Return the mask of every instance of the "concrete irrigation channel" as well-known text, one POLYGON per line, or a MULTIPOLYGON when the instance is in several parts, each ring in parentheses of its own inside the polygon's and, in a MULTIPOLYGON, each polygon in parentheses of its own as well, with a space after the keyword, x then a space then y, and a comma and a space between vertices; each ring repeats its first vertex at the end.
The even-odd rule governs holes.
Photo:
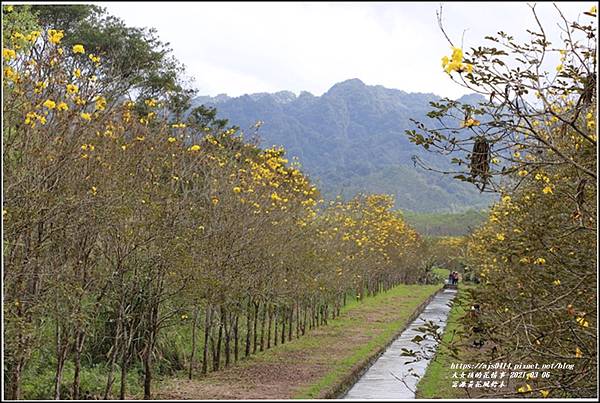
POLYGON ((445 327, 450 309, 450 304, 457 294, 457 289, 442 289, 431 301, 422 312, 390 345, 386 350, 364 373, 342 398, 347 399, 415 399, 416 385, 424 374, 438 343, 429 336, 418 344, 412 341, 415 336, 424 335, 418 328, 431 321, 439 326, 438 332, 443 332, 445 327), (415 357, 402 356, 403 349, 414 351, 423 358, 415 362, 415 357))

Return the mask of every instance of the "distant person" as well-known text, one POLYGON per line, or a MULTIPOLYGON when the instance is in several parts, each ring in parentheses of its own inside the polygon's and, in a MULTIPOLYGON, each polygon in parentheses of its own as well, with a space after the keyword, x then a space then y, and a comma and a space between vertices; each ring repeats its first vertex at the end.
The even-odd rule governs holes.
POLYGON ((458 284, 458 272, 454 271, 453 274, 453 283, 451 284, 456 285, 458 284))
POLYGON ((450 285, 453 284, 453 274, 455 273, 451 272, 450 272, 448 276, 448 281, 446 282, 450 285))

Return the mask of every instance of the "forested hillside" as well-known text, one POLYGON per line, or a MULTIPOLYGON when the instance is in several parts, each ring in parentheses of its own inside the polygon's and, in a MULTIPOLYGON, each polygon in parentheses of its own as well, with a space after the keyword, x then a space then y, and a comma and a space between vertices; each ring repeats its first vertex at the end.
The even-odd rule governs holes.
MULTIPOLYGON (((217 115, 244 129, 252 128, 258 120, 263 122, 258 133, 263 146, 284 145, 290 156, 297 156, 312 179, 322 187, 324 196, 330 198, 340 195, 347 198, 361 192, 387 193, 394 195, 397 207, 413 211, 430 212, 458 212, 473 208, 480 209, 488 206, 493 199, 487 194, 481 194, 473 187, 415 166, 412 157, 417 155, 434 168, 448 168, 443 159, 412 146, 403 131, 415 127, 410 118, 433 123, 426 115, 431 109, 430 102, 441 99, 434 94, 410 93, 394 89, 365 85, 360 79, 351 79, 335 84, 322 97, 303 92, 298 96, 288 91, 252 94, 233 98, 223 94, 216 97, 198 97, 193 100, 193 106, 203 105, 217 107, 217 115)), ((473 94, 460 98, 462 102, 475 103, 481 99, 473 94)))

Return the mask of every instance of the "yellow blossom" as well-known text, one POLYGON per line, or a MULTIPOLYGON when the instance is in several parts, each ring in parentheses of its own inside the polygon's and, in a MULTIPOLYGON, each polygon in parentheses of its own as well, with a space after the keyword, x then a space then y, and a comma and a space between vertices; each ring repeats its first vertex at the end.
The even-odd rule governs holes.
POLYGON ((553 284, 557 286, 559 286, 561 283, 559 279, 557 279, 553 281, 553 284))
POLYGON ((502 233, 498 233, 496 236, 497 240, 502 241, 506 240, 505 239, 505 235, 502 233))
POLYGON ((61 111, 65 111, 69 109, 68 105, 64 102, 60 102, 57 106, 57 110, 61 111))
POLYGON ((8 80, 15 82, 18 80, 19 76, 19 74, 9 66, 6 66, 4 69, 4 76, 7 77, 8 80))
POLYGON ((25 37, 25 38, 27 41, 32 43, 35 42, 40 35, 41 34, 40 31, 32 31, 32 32, 25 37))
POLYGON ((531 392, 532 390, 531 386, 528 384, 525 385, 517 389, 517 392, 520 393, 524 393, 531 392))
POLYGON ((544 265, 546 262, 546 260, 544 258, 540 257, 541 258, 537 258, 534 262, 534 264, 540 265, 544 265))
POLYGON ((3 58, 10 61, 11 60, 15 58, 16 58, 16 53, 14 50, 6 48, 3 48, 3 58))
POLYGON ((236 186, 236 187, 233 188, 233 190, 235 193, 239 193, 241 192, 241 188, 236 186))
POLYGON ((173 137, 170 137, 166 140, 170 143, 172 143, 177 141, 177 139, 173 137))
POLYGON ((198 145, 193 145, 187 149, 189 150, 187 151, 199 151, 201 147, 198 145))
POLYGON ((88 113, 82 112, 80 115, 82 119, 89 121, 91 120, 91 115, 88 113))
POLYGON ((523 177, 528 175, 528 171, 526 170, 520 170, 518 173, 519 176, 523 177))
POLYGON ((580 326, 585 327, 589 327, 589 325, 588 321, 585 320, 585 318, 580 316, 576 318, 576 321, 580 326))
POLYGON ((580 348, 578 347, 577 346, 575 353, 575 357, 578 358, 582 358, 583 356, 583 354, 580 348))
POLYGON ((463 56, 463 52, 461 48, 454 47, 453 50, 452 57, 452 61, 457 62, 462 62, 463 56))
POLYGON ((77 93, 79 90, 78 86, 74 84, 67 84, 66 88, 68 93, 73 94, 77 93))
POLYGON ((106 109, 107 102, 105 98, 103 96, 99 96, 96 100, 96 109, 101 111, 106 109))
POLYGON ((53 101, 49 99, 48 99, 43 103, 43 107, 44 106, 49 109, 54 109, 56 107, 56 103, 53 101))
POLYGON ((74 53, 85 53, 85 51, 84 46, 80 44, 75 44, 72 49, 74 53))
POLYGON ((543 192, 544 194, 553 193, 553 191, 551 187, 550 186, 546 186, 545 188, 544 186, 543 192))
POLYGON ((64 36, 64 32, 61 30, 59 31, 57 30, 52 29, 48 31, 49 40, 54 44, 56 44, 60 43, 60 42, 64 36))
POLYGON ((81 71, 78 67, 74 72, 75 77, 79 78, 81 75, 81 71))
POLYGON ((478 126, 480 125, 480 121, 472 118, 470 118, 463 122, 463 127, 469 127, 478 126))

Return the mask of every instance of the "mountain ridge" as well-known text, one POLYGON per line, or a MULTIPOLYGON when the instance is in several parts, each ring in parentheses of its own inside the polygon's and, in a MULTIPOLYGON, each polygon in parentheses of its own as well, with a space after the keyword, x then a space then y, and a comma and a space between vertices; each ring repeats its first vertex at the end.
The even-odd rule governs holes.
MULTIPOLYGON (((319 97, 303 90, 298 96, 290 91, 264 92, 232 97, 223 94, 197 97, 192 102, 192 107, 203 105, 216 107, 218 116, 243 129, 251 127, 258 121, 264 122, 259 133, 261 146, 281 145, 285 147, 290 157, 298 157, 303 169, 322 189, 325 196, 331 198, 337 195, 347 198, 359 192, 389 193, 396 197, 396 207, 417 212, 459 212, 474 208, 481 209, 489 205, 492 197, 480 194, 472 185, 460 182, 449 177, 415 167, 411 156, 416 155, 436 168, 448 168, 447 161, 410 143, 404 131, 414 128, 410 118, 434 124, 426 115, 431 109, 429 103, 443 98, 431 93, 411 93, 378 85, 369 85, 355 78, 337 83, 319 97)), ((468 94, 458 99, 474 101, 481 98, 475 94, 468 94)))

